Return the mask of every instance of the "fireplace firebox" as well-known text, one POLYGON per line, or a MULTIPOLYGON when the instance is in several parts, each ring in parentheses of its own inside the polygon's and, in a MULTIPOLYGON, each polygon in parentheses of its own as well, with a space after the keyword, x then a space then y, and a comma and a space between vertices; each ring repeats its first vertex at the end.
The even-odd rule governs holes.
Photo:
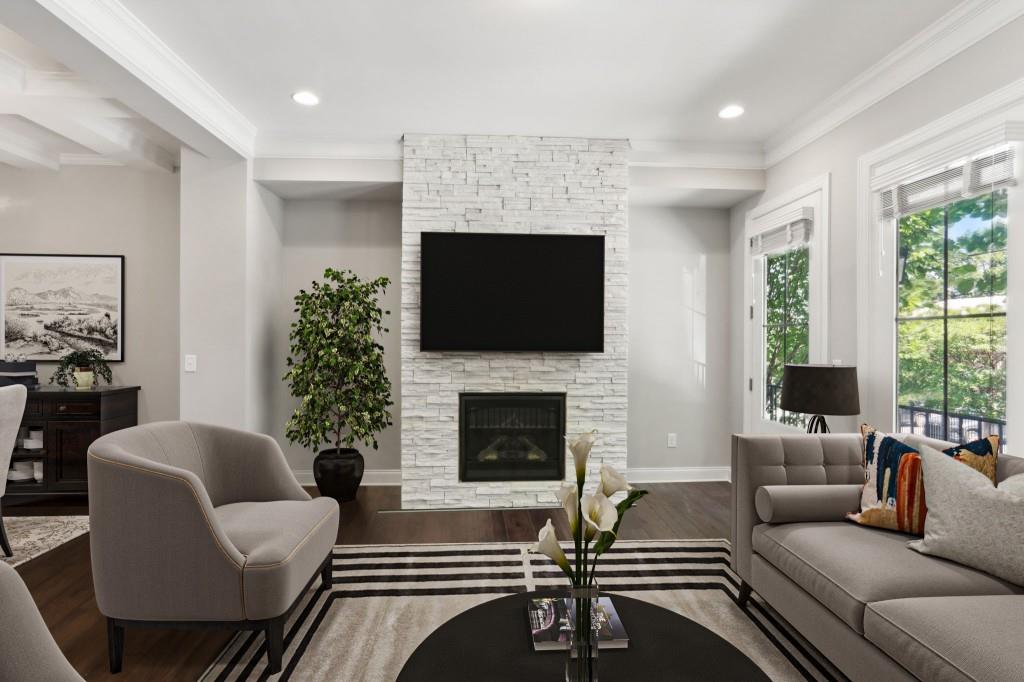
POLYGON ((459 431, 460 481, 521 481, 560 480, 564 479, 565 453, 565 393, 461 393, 459 397, 459 431))

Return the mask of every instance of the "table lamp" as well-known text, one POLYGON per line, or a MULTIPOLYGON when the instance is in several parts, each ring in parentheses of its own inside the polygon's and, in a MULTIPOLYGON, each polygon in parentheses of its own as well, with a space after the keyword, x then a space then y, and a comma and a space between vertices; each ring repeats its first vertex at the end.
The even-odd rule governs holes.
POLYGON ((784 368, 780 406, 784 410, 812 415, 807 426, 807 433, 828 433, 830 430, 823 415, 857 415, 860 411, 856 366, 800 364, 787 364, 784 368))

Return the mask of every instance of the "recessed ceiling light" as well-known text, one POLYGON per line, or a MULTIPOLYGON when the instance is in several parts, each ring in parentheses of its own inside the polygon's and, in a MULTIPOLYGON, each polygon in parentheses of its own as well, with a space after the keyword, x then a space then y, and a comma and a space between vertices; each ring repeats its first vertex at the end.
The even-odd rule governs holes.
POLYGON ((719 111, 718 116, 723 119, 733 119, 743 115, 744 111, 745 111, 743 107, 737 104, 731 104, 724 107, 719 111))
POLYGON ((314 106, 318 104, 320 100, 318 96, 311 91, 305 90, 299 91, 292 94, 292 98, 295 102, 305 106, 314 106))

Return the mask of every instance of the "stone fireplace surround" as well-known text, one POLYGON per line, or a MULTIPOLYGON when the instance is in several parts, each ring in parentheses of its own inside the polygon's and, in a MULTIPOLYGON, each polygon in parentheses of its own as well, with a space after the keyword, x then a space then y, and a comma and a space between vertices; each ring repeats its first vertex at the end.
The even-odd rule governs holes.
MULTIPOLYGON (((604 461, 626 472, 626 449, 628 348, 628 239, 627 206, 629 142, 624 140, 498 135, 404 135, 402 234, 402 306, 401 329, 402 503, 403 509, 528 507, 556 505, 557 481, 507 482, 462 482, 459 477, 459 394, 465 392, 557 392, 566 394, 566 430, 569 435, 597 428, 600 436, 591 458, 592 476, 604 461), (544 234, 605 234, 605 352, 599 353, 420 352, 419 347, 419 292, 420 232, 445 231, 544 234)), ((570 477, 574 469, 570 460, 564 468, 570 477)))

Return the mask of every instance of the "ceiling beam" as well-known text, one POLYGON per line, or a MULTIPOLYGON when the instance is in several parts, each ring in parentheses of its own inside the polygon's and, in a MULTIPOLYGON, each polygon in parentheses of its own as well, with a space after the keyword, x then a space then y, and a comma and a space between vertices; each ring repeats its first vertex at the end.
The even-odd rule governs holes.
POLYGON ((36 170, 43 169, 55 171, 59 170, 60 166, 58 158, 41 144, 19 134, 8 131, 0 127, 0 163, 5 163, 16 167, 36 170))
POLYGON ((35 124, 47 129, 97 153, 124 164, 149 170, 174 172, 175 160, 171 153, 151 141, 127 121, 70 115, 37 101, 24 104, 17 113, 35 124))
POLYGON ((67 67, 198 152, 212 158, 252 158, 256 127, 204 80, 134 15, 116 0, 3 0, 0 4, 0 22, 54 57, 67 67))

